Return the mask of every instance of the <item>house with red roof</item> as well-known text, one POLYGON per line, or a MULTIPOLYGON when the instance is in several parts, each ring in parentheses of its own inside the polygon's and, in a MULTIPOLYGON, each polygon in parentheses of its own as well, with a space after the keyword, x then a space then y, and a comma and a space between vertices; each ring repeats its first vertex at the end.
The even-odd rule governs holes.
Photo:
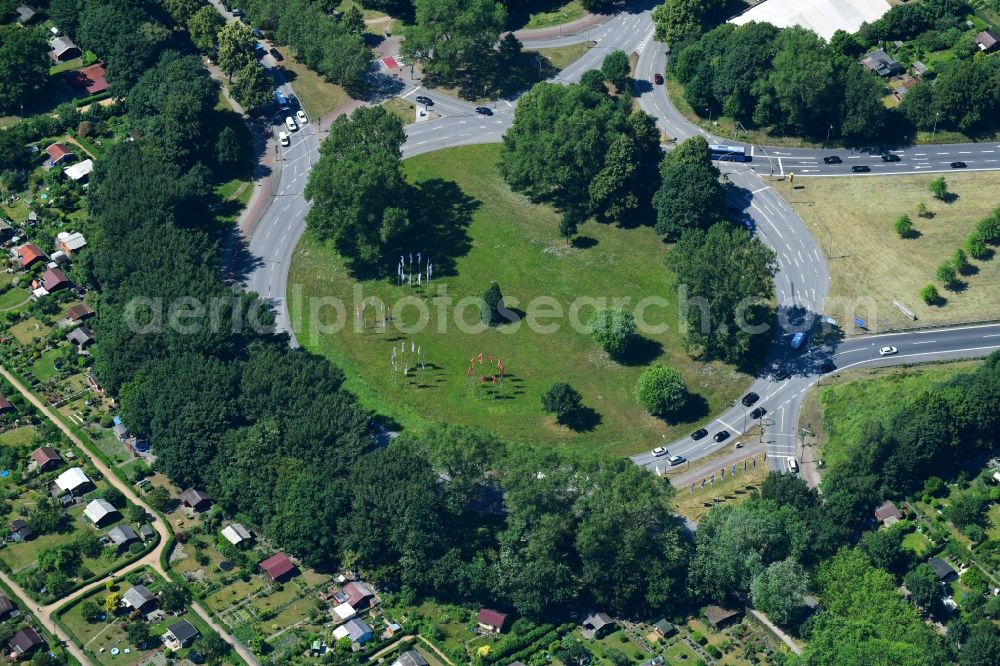
POLYGON ((103 63, 98 63, 73 71, 64 74, 64 78, 71 87, 89 96, 99 94, 108 90, 110 86, 107 80, 105 67, 103 63))
POLYGON ((61 269, 57 268, 46 268, 41 277, 41 285, 50 293, 60 289, 68 287, 71 283, 69 279, 61 269))
POLYGON ((39 470, 46 470, 57 466, 63 460, 56 451, 51 447, 47 447, 43 446, 38 448, 31 453, 31 457, 38 467, 39 470))
POLYGON ((7 396, 0 395, 0 414, 12 411, 14 411, 14 407, 6 397, 7 396))
POLYGON ((287 556, 280 552, 261 562, 259 567, 262 569, 264 577, 272 581, 277 582, 290 577, 295 570, 295 565, 287 556))
POLYGON ((495 610, 483 608, 479 612, 477 618, 477 625, 480 630, 487 633, 499 633, 502 631, 506 621, 506 615, 495 610))
POLYGON ((21 267, 25 269, 30 267, 34 264, 39 261, 45 260, 46 256, 38 247, 30 243, 20 246, 17 250, 17 257, 21 267))
POLYGON ((50 145, 45 149, 49 157, 49 164, 54 167, 74 157, 74 153, 65 145, 57 142, 50 145))

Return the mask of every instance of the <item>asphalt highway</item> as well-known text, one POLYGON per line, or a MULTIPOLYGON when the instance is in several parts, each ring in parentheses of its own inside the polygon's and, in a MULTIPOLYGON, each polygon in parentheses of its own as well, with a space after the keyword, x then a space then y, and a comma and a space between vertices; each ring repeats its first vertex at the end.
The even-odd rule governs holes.
MULTIPOLYGON (((961 327, 847 339, 831 346, 791 350, 788 341, 796 331, 811 331, 825 301, 829 274, 823 252, 800 219, 763 178, 771 175, 871 177, 875 175, 950 172, 952 162, 965 161, 967 171, 1000 169, 1000 144, 923 145, 893 151, 899 162, 883 162, 882 150, 800 149, 751 146, 752 162, 719 164, 727 180, 727 206, 753 220, 754 232, 777 253, 780 269, 775 278, 775 294, 780 323, 764 371, 749 388, 768 412, 755 422, 739 401, 705 426, 708 436, 696 442, 687 437, 668 444, 670 455, 682 455, 692 463, 730 445, 730 441, 758 423, 764 427, 763 438, 772 468, 782 470, 788 457, 795 455, 799 411, 804 392, 821 379, 820 364, 829 358, 839 369, 983 356, 1000 347, 1000 326, 961 327), (880 346, 898 346, 899 354, 883 357, 877 353, 880 346), (712 437, 723 429, 732 435, 718 444, 712 437), (853 173, 852 166, 867 165, 871 173, 853 173), (823 157, 839 156, 839 164, 825 164, 823 157)), ((310 167, 317 158, 319 135, 310 122, 292 135, 292 146, 282 149, 281 173, 277 193, 250 240, 250 252, 260 261, 245 281, 245 286, 267 298, 276 308, 279 329, 291 332, 286 303, 287 273, 292 252, 304 229, 308 205, 302 194, 310 167)), ((671 104, 663 87, 652 83, 655 73, 665 71, 666 48, 652 40, 653 28, 648 8, 624 13, 581 33, 527 43, 526 48, 546 48, 593 40, 597 44, 550 81, 572 84, 588 69, 598 69, 606 54, 616 49, 638 54, 635 90, 640 106, 654 117, 665 135, 678 141, 700 133, 713 143, 737 145, 734 141, 720 139, 684 118, 671 104)), ((402 97, 413 100, 419 95, 430 97, 434 103, 426 108, 438 117, 406 126, 404 158, 458 145, 499 142, 513 120, 517 96, 487 104, 493 115, 478 115, 476 105, 406 81, 402 97)), ((648 452, 631 457, 638 464, 664 472, 665 459, 648 452)), ((283 116, 274 117, 276 132, 283 116)), ((292 89, 282 82, 282 89, 289 95, 292 89)))

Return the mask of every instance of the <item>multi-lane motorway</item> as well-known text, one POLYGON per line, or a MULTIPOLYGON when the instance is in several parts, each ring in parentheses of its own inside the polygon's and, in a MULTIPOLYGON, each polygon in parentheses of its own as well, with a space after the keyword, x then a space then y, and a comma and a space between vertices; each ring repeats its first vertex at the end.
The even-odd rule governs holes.
MULTIPOLYGON (((760 239, 776 251, 780 269, 774 281, 780 324, 764 371, 748 390, 761 395, 757 405, 768 410, 762 421, 771 467, 782 470, 787 457, 795 455, 799 408, 804 392, 820 378, 823 361, 829 359, 840 369, 983 356, 1000 347, 1000 326, 954 328, 854 338, 829 346, 790 351, 787 339, 797 330, 808 330, 824 305, 829 277, 825 256, 801 220, 763 179, 771 175, 870 177, 885 175, 952 171, 951 162, 964 162, 967 170, 1000 170, 1000 144, 921 145, 892 151, 900 161, 883 162, 880 148, 865 151, 752 147, 753 161, 746 164, 720 164, 732 185, 726 203, 752 216, 760 239), (877 353, 881 346, 897 346, 898 354, 884 357, 877 353), (870 173, 854 173, 852 166, 868 165, 870 173), (841 163, 827 164, 823 157, 838 156, 841 163)), ((292 145, 282 149, 281 172, 276 194, 250 240, 249 251, 259 262, 246 279, 244 286, 263 295, 276 307, 279 329, 291 331, 286 304, 287 274, 292 253, 303 231, 308 204, 302 196, 310 165, 316 161, 319 137, 312 123, 292 135, 292 145)), ((666 135, 678 141, 700 133, 712 142, 734 144, 739 142, 718 139, 683 117, 671 104, 663 87, 649 83, 666 65, 666 48, 652 40, 653 26, 648 8, 625 12, 580 34, 527 43, 527 48, 543 48, 590 40, 597 44, 551 80, 563 83, 575 83, 586 70, 599 68, 606 54, 617 49, 638 54, 635 89, 641 108, 652 115, 666 135)), ((499 141, 512 122, 517 99, 501 99, 490 105, 492 115, 478 115, 474 104, 411 85, 401 95, 409 100, 423 94, 433 98, 435 119, 408 125, 404 157, 454 146, 499 141)), ((686 438, 668 444, 669 452, 694 461, 714 453, 755 424, 739 402, 705 426, 709 436, 697 441, 686 438), (722 429, 733 434, 728 441, 716 444, 711 437, 722 429)), ((663 459, 646 452, 632 457, 636 464, 663 469, 663 459)))

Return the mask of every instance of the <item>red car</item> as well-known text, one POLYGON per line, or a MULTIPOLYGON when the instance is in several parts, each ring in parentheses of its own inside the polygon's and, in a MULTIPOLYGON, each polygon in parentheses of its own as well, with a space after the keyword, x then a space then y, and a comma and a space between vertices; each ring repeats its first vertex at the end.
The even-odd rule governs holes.
POLYGON ((662 75, 660 73, 656 73, 654 76, 654 80, 655 84, 660 85, 664 84, 664 79, 662 75))

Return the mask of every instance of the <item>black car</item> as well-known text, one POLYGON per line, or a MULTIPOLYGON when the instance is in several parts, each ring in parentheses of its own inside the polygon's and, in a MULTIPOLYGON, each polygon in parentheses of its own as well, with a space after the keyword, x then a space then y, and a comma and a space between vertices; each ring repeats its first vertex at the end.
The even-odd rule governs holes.
POLYGON ((233 8, 231 11, 232 15, 237 18, 240 18, 244 16, 244 13, 242 9, 238 8, 233 8))
POLYGON ((834 156, 828 156, 823 158, 824 164, 841 164, 842 160, 839 156, 833 155, 834 156))
POLYGON ((752 411, 750 415, 752 419, 759 419, 768 412, 764 407, 758 407, 752 411))
POLYGON ((754 392, 750 392, 741 398, 741 403, 746 407, 750 407, 756 403, 759 399, 759 395, 754 392))
POLYGON ((692 433, 691 438, 696 441, 706 437, 708 433, 706 429, 702 428, 692 433))
POLYGON ((275 61, 280 62, 284 60, 283 55, 275 48, 271 48, 269 51, 270 54, 275 61))
POLYGON ((493 114, 492 110, 487 107, 480 106, 475 109, 476 113, 480 115, 488 116, 492 116, 493 114))
POLYGON ((866 165, 857 165, 852 167, 852 171, 855 173, 866 173, 871 171, 870 167, 866 165))
POLYGON ((950 164, 951 168, 955 169, 959 169, 966 168, 967 166, 965 162, 959 161, 957 161, 950 164))
POLYGON ((253 36, 258 39, 263 39, 264 35, 263 31, 258 28, 254 27, 251 32, 252 32, 253 36))
POLYGON ((820 364, 819 370, 821 374, 826 374, 832 372, 837 368, 835 364, 831 359, 826 359, 820 364))
POLYGON ((895 154, 889 153, 885 153, 881 155, 882 162, 897 162, 901 161, 900 156, 895 154))
POLYGON ((722 442, 730 437, 730 433, 726 430, 722 430, 716 434, 713 438, 715 442, 722 442))
POLYGON ((774 371, 773 376, 775 380, 782 381, 787 380, 790 375, 789 371, 783 367, 779 367, 774 371))
POLYGON ((415 99, 416 102, 425 106, 432 106, 434 103, 432 99, 428 97, 424 96, 417 96, 415 99))

